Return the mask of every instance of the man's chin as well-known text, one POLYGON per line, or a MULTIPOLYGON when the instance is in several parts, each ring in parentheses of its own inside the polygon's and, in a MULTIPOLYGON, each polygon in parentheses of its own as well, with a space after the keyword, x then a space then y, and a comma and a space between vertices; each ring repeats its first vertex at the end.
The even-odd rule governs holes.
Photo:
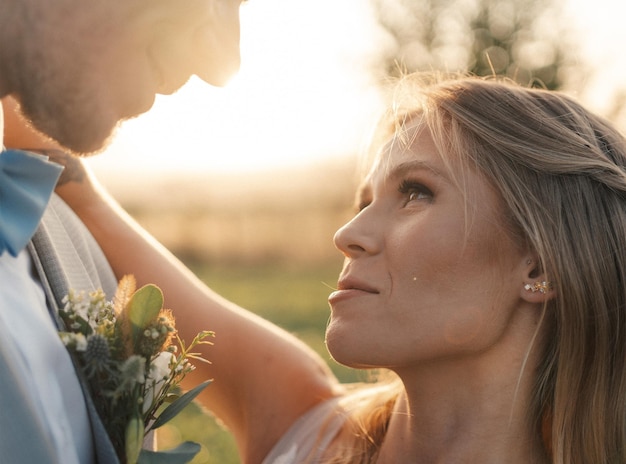
POLYGON ((118 125, 108 130, 102 130, 97 132, 90 128, 92 130, 76 130, 65 133, 57 134, 49 134, 53 139, 73 154, 80 156, 89 156, 97 154, 101 152, 106 148, 114 134, 118 125))
MULTIPOLYGON (((77 155, 88 155, 97 153, 104 150, 112 137, 119 124, 117 120, 112 117, 103 119, 101 111, 99 119, 88 117, 78 118, 76 114, 72 114, 68 117, 61 112, 52 113, 48 112, 29 112, 28 106, 22 106, 22 113, 32 127, 57 143, 67 150, 77 155)), ((88 114, 99 114, 95 111, 88 114)))

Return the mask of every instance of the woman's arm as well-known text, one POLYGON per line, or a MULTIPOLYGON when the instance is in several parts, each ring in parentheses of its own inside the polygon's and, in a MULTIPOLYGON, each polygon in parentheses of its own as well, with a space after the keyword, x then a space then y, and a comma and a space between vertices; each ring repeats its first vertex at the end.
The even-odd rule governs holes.
POLYGON ((86 195, 80 189, 80 184, 71 181, 59 191, 72 204, 81 204, 77 212, 103 248, 118 278, 125 274, 134 274, 140 285, 152 282, 164 291, 166 306, 173 310, 181 338, 190 340, 201 330, 212 330, 216 332, 214 346, 203 345, 203 354, 212 364, 196 363, 197 369, 189 378, 188 387, 208 378, 215 378, 214 383, 205 390, 202 402, 223 421, 235 435, 245 462, 258 462, 298 416, 322 399, 332 396, 335 380, 322 360, 300 341, 271 324, 223 299, 210 290, 174 257, 143 230, 113 202, 102 194, 89 204, 85 204, 86 195), (75 195, 70 194, 71 189, 76 189, 75 195), (74 203, 71 198, 80 199, 74 203))
POLYGON ((225 423, 236 438, 243 462, 260 462, 295 419, 315 404, 334 395, 338 390, 337 381, 321 358, 299 340, 272 324, 222 298, 209 289, 179 261, 124 212, 85 169, 81 161, 57 150, 55 160, 66 165, 65 180, 56 190, 82 219, 101 246, 118 278, 126 274, 134 274, 138 285, 154 283, 163 290, 166 307, 172 309, 181 338, 189 341, 201 330, 215 330, 214 345, 203 345, 197 348, 212 364, 196 363, 197 369, 186 378, 185 387, 191 387, 208 378, 213 378, 214 382, 201 394, 200 401, 225 423))

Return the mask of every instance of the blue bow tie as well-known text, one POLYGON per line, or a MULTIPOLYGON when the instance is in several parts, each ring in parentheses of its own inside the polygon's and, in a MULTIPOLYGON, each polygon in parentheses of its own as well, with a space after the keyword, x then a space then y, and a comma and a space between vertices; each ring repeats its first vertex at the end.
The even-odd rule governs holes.
POLYGON ((61 165, 48 161, 47 157, 16 150, 0 151, 0 256, 6 249, 13 257, 24 249, 36 230, 58 179, 63 169, 61 165))

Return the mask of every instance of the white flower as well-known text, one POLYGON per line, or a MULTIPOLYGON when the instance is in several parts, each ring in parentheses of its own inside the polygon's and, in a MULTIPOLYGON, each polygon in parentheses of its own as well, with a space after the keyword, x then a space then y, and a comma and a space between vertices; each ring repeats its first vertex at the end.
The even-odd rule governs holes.
POLYGON ((64 306, 63 310, 67 313, 70 320, 78 320, 77 322, 69 324, 71 329, 76 330, 81 330, 81 321, 86 322, 94 332, 100 321, 107 318, 108 314, 112 311, 112 304, 106 300, 105 294, 100 290, 88 293, 81 291, 70 290, 69 294, 63 299, 64 306))
POLYGON ((123 382, 126 384, 132 384, 136 383, 143 384, 145 381, 145 360, 142 356, 136 355, 132 355, 123 362, 120 368, 123 378, 123 382))
POLYGON ((153 359, 150 365, 150 369, 147 380, 143 409, 144 414, 151 408, 154 402, 158 399, 161 394, 166 382, 170 377, 172 373, 171 364, 175 362, 175 356, 169 352, 161 352, 153 359))
POLYGON ((81 333, 76 333, 75 335, 76 351, 80 352, 84 352, 86 350, 88 342, 87 341, 86 337, 81 333))
POLYGON ((175 361, 175 357, 172 353, 166 352, 161 352, 153 359, 150 365, 150 371, 148 377, 149 380, 153 380, 160 381, 170 376, 171 370, 170 365, 175 361))
POLYGON ((65 332, 60 333, 61 340, 64 345, 73 347, 76 351, 80 352, 84 352, 87 347, 87 340, 85 336, 81 333, 65 332))
POLYGON ((74 338, 73 334, 71 333, 65 332, 61 332, 60 335, 62 343, 66 346, 70 346, 74 338))
POLYGON ((86 321, 90 320, 89 319, 90 306, 90 301, 86 301, 84 291, 80 291, 70 295, 70 302, 72 310, 80 317, 86 321))

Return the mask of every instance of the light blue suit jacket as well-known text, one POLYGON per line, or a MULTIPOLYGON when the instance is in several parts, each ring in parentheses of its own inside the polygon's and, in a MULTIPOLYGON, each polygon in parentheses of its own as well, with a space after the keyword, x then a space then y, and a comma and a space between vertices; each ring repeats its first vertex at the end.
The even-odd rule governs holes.
MULTIPOLYGON (((34 265, 38 271, 52 317, 58 319, 58 309, 64 296, 72 289, 90 291, 101 287, 110 299, 115 293, 116 281, 112 271, 100 248, 82 223, 66 204, 54 194, 39 227, 29 246, 34 265)), ((119 464, 118 459, 102 423, 96 411, 86 385, 80 375, 78 375, 81 384, 92 430, 97 464, 119 464)), ((36 430, 28 430, 36 421, 30 423, 26 420, 19 423, 24 429, 24 446, 29 448, 29 457, 39 456, 38 463, 49 463, 51 458, 46 445, 31 438, 41 436, 36 430)), ((0 381, 3 386, 1 403, 10 410, 3 410, 1 414, 9 414, 11 410, 21 414, 28 413, 28 404, 20 391, 12 391, 0 381)), ((0 456, 1 462, 21 462, 11 460, 10 456, 0 456)), ((0 375, 5 375, 7 366, 0 365, 0 375)), ((29 411, 36 415, 38 411, 29 411)))

